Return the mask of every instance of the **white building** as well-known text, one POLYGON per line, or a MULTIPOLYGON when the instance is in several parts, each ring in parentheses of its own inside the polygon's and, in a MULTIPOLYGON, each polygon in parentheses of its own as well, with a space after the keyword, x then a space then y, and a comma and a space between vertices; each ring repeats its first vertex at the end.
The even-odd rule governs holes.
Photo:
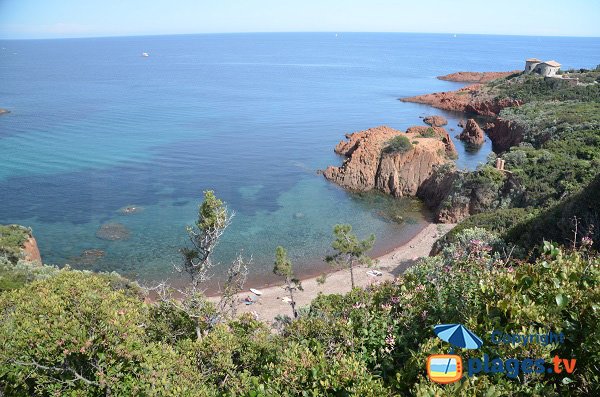
POLYGON ((536 73, 541 75, 545 77, 551 77, 556 76, 560 68, 561 64, 553 60, 547 61, 542 61, 536 58, 531 58, 526 60, 525 73, 536 73))

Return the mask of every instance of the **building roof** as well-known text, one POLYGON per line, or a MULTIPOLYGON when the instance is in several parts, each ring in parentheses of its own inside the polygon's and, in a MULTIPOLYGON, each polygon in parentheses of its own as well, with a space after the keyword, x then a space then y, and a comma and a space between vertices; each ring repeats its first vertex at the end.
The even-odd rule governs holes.
POLYGON ((561 64, 553 60, 549 61, 542 62, 545 64, 552 67, 560 67, 561 65, 561 64))
POLYGON ((525 60, 527 61, 525 62, 543 62, 539 59, 535 58, 530 58, 525 60))

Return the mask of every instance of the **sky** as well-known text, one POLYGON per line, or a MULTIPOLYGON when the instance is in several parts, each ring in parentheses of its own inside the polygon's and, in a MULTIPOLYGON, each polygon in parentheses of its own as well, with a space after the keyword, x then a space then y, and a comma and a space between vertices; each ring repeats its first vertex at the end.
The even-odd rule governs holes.
POLYGON ((110 36, 249 32, 402 32, 468 34, 495 34, 600 37, 600 0, 503 0, 497 1, 467 0, 297 0, 293 2, 282 0, 0 0, 0 39, 56 38, 110 36))

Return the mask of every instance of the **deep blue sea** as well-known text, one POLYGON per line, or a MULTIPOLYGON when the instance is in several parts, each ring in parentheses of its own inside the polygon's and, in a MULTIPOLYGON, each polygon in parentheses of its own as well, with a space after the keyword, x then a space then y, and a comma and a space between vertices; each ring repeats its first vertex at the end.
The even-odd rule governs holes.
MULTIPOLYGON (((457 71, 496 71, 521 69, 527 57, 558 60, 564 68, 595 67, 600 61, 600 39, 500 36, 411 34, 308 33, 304 34, 234 34, 12 41, 0 41, 0 106, 12 112, 0 117, 0 223, 17 223, 33 227, 45 263, 97 270, 114 270, 142 280, 173 278, 172 265, 179 260, 178 248, 186 242, 185 226, 194 222, 203 190, 212 189, 237 213, 217 252, 217 258, 225 264, 239 252, 254 258, 253 276, 267 279, 272 267, 274 249, 279 244, 287 247, 300 275, 314 274, 324 268, 322 257, 328 252, 333 224, 350 222, 360 236, 376 233, 378 254, 414 236, 427 220, 427 214, 414 199, 395 200, 378 194, 351 194, 325 181, 316 171, 341 161, 332 148, 348 133, 384 124, 400 129, 423 124, 419 117, 438 113, 450 119, 451 136, 458 133, 457 120, 461 117, 417 104, 401 103, 397 98, 457 88, 462 85, 438 80, 434 77, 457 71), (118 221, 130 230, 129 240, 105 242, 94 235, 101 224, 118 221), (107 254, 95 262, 81 260, 83 250, 101 249, 107 254), (121 215, 118 210, 131 204, 144 210, 132 215, 121 215), (400 224, 393 217, 400 212, 404 219, 400 224)), ((490 150, 489 142, 476 153, 468 153, 458 140, 459 166, 472 169, 485 159, 490 150)))

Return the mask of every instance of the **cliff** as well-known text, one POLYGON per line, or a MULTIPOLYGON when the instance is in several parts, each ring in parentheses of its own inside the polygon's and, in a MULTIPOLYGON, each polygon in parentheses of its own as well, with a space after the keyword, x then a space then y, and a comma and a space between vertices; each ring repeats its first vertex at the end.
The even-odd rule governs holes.
POLYGON ((513 74, 519 73, 522 71, 512 71, 508 72, 458 72, 442 76, 436 77, 441 80, 456 82, 473 83, 483 83, 491 81, 499 78, 503 78, 509 76, 513 74))
POLYGON ((415 196, 422 183, 432 175, 435 166, 448 162, 448 146, 437 133, 426 136, 420 133, 418 129, 406 133, 384 126, 346 135, 347 141, 341 141, 334 150, 347 158, 341 167, 330 166, 323 173, 325 178, 345 188, 356 191, 368 191, 374 189, 399 197, 404 196, 415 196), (389 144, 395 137, 405 137, 410 144, 405 150, 397 151, 391 151, 386 150, 389 144))
POLYGON ((507 150, 512 146, 519 145, 522 141, 525 133, 525 129, 517 123, 511 120, 506 120, 499 117, 494 120, 492 127, 488 132, 488 136, 492 142, 493 150, 497 153, 503 152, 507 150))

